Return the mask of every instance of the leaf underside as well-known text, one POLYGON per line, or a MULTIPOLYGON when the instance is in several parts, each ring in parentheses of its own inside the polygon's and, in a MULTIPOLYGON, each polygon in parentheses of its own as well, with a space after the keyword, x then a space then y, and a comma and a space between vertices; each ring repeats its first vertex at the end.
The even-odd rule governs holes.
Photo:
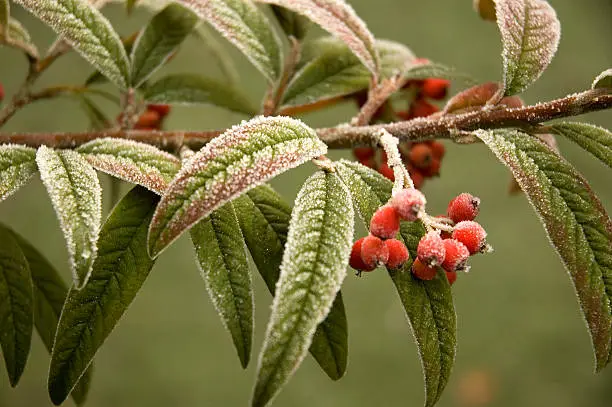
POLYGON ((318 324, 322 322, 329 312, 345 276, 353 234, 353 211, 349 192, 336 174, 319 171, 309 178, 304 184, 296 199, 290 222, 286 246, 281 266, 281 272, 272 307, 272 311, 259 359, 256 384, 251 406, 264 407, 273 399, 297 369, 305 357, 318 324))
POLYGON ((26 184, 37 171, 36 159, 36 150, 31 148, 19 145, 9 145, 0 145, 0 202, 14 193, 21 187, 26 184))
POLYGON ((523 133, 511 130, 500 130, 496 131, 479 131, 475 133, 511 171, 530 202, 538 214, 553 245, 560 256, 573 282, 590 333, 596 360, 596 371, 600 370, 609 362, 611 349, 612 327, 611 301, 612 297, 612 223, 601 203, 590 188, 587 182, 574 168, 538 139, 523 133))
MULTIPOLYGON (((449 283, 443 271, 439 270, 437 277, 429 282, 414 278, 411 272, 412 259, 399 270, 388 270, 396 289, 416 340, 424 376, 426 397, 425 406, 434 406, 441 396, 448 382, 456 354, 456 317, 449 283)), ((392 183, 377 172, 360 164, 343 160, 337 166, 338 173, 351 192, 355 206, 365 224, 369 225, 371 217, 377 209, 391 198, 392 183)), ((414 222, 401 222, 401 237, 411 253, 411 259, 415 258, 417 244, 426 231, 422 224, 414 222)))
POLYGON ((146 245, 148 226, 159 197, 146 189, 138 186, 130 191, 115 207, 102 229, 99 242, 99 253, 89 282, 82 290, 71 289, 61 314, 52 354, 48 385, 49 393, 54 404, 59 405, 65 400, 88 367, 99 349, 129 306, 142 286, 154 264, 148 255, 146 245))
MULTIPOLYGON (((256 266, 270 292, 274 296, 278 279, 291 216, 291 209, 276 191, 268 185, 264 184, 253 189, 237 198, 233 202, 244 239, 256 266)), ((312 340, 309 351, 328 376, 333 380, 339 380, 346 371, 347 364, 348 342, 347 321, 341 291, 337 296, 328 315, 324 321, 319 324, 312 340)))

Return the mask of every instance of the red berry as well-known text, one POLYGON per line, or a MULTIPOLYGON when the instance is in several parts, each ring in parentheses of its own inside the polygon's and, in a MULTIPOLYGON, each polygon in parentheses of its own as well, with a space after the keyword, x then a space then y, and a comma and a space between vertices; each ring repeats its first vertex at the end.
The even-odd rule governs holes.
POLYGON ((468 193, 461 193, 461 194, 452 199, 448 205, 447 212, 448 216, 456 223, 469 220, 474 220, 479 213, 480 199, 468 193))
POLYGON ((443 269, 448 272, 453 272, 459 270, 465 270, 467 266, 467 262, 470 255, 469 251, 465 245, 457 240, 453 239, 445 239, 443 241, 445 249, 445 257, 443 262, 441 265, 443 269))
POLYGON ((414 185, 415 189, 420 189, 422 186, 425 180, 425 178, 423 174, 415 169, 409 173, 414 185))
POLYGON ((400 219, 407 221, 413 221, 417 220, 419 213, 424 209, 426 202, 425 196, 419 191, 416 189, 411 188, 407 189, 403 189, 393 196, 390 201, 390 205, 395 208, 400 219))
POLYGON ((144 130, 156 129, 159 128, 161 120, 159 113, 153 110, 147 110, 141 114, 138 120, 134 126, 135 129, 144 130))
POLYGON ((386 264, 389 258, 389 250, 384 241, 373 235, 369 235, 363 239, 361 246, 361 258, 367 267, 373 269, 381 265, 386 264))
POLYGON ((359 147, 353 149, 353 154, 359 161, 373 158, 375 154, 375 150, 371 147, 359 147))
POLYGON ((387 261, 386 266, 392 269, 396 269, 400 267, 408 260, 410 256, 408 250, 403 242, 399 240, 395 239, 390 239, 383 241, 387 247, 389 252, 389 256, 387 261))
POLYGON ((5 94, 4 89, 2 84, 0 82, 0 102, 2 102, 4 98, 5 94))
POLYGON ((395 180, 394 172, 392 168, 388 166, 386 162, 383 162, 379 168, 378 167, 378 172, 385 177, 390 180, 393 181, 395 180))
POLYGON ((444 157, 445 153, 445 146, 441 142, 435 141, 430 141, 428 143, 431 149, 433 156, 439 160, 440 160, 444 157))
POLYGON ((167 116, 170 112, 171 108, 169 105, 165 104, 150 104, 148 105, 147 106, 147 110, 156 112, 162 117, 163 117, 167 116))
POLYGON ((451 237, 459 241, 465 245, 471 254, 473 254, 484 251, 487 248, 486 239, 487 234, 481 225, 473 221, 463 221, 456 224, 451 237))
POLYGON ((438 107, 421 98, 414 101, 410 108, 410 112, 413 117, 426 117, 431 115, 439 111, 438 107))
POLYGON ((400 219, 396 209, 392 206, 388 205, 384 205, 377 210, 371 218, 370 227, 370 233, 373 235, 383 239, 389 239, 394 238, 399 231, 400 227, 400 219))
POLYGON ((422 92, 424 96, 431 98, 435 100, 441 100, 445 98, 447 94, 448 89, 450 85, 450 81, 444 79, 434 78, 429 78, 424 81, 422 88, 422 92))
POLYGON ((428 167, 420 169, 420 170, 425 177, 431 177, 438 176, 440 175, 441 161, 438 159, 434 158, 428 167))
POLYGON ((450 285, 452 286, 455 282, 457 278, 457 272, 455 271, 446 271, 446 275, 450 285))
POLYGON ((431 280, 435 277, 437 273, 437 269, 434 267, 429 267, 421 262, 419 259, 416 259, 412 265, 411 271, 416 278, 423 280, 431 280))
POLYGON ((370 159, 365 159, 363 160, 361 159, 360 158, 359 163, 369 168, 373 169, 376 167, 376 163, 374 159, 372 158, 368 158, 370 159))
POLYGON ((431 147, 426 143, 415 143, 410 150, 408 157, 413 166, 420 169, 424 169, 429 167, 434 159, 433 153, 431 147))
POLYGON ((419 242, 417 249, 417 257, 422 263, 428 266, 439 266, 445 261, 445 247, 443 241, 440 236, 439 232, 431 231, 424 235, 419 242))
POLYGON ((361 255, 361 251, 363 242, 366 238, 361 238, 354 243, 351 252, 350 257, 349 264, 353 269, 361 271, 372 271, 375 267, 371 267, 364 262, 361 255))

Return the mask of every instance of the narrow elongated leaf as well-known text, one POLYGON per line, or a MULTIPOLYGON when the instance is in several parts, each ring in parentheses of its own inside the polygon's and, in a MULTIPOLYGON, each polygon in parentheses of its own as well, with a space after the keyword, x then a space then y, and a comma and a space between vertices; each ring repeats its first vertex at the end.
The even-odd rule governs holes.
MULTIPOLYGON (((280 270, 291 214, 291 209, 277 193, 269 186, 265 184, 253 189, 237 198, 233 202, 244 238, 256 266, 270 292, 274 295, 276 290, 276 284, 280 275, 280 270)), ((340 379, 345 373, 347 364, 348 342, 347 322, 341 293, 339 291, 327 317, 317 328, 312 340, 309 350, 312 355, 329 377, 334 380, 340 379)))
MULTIPOLYGON (((368 88, 370 84, 371 74, 358 58, 354 55, 346 45, 335 38, 325 37, 314 41, 306 47, 300 69, 294 76, 288 86, 283 99, 284 107, 310 104, 322 100, 332 99, 337 97, 354 93, 368 88)), ((380 55, 382 76, 389 77, 396 73, 406 72, 415 58, 414 54, 406 47, 396 42, 385 40, 377 40, 376 47, 380 55)))
POLYGON ((280 40, 264 13, 250 0, 178 0, 178 2, 190 8, 199 16, 210 24, 223 36, 240 50, 264 75, 271 84, 280 77, 282 56, 280 40))
POLYGON ((380 77, 380 63, 374 37, 365 24, 348 4, 343 0, 256 0, 266 3, 284 7, 305 16, 347 44, 351 50, 373 74, 375 81, 380 77))
POLYGON ((81 290, 70 289, 59 322, 51 359, 48 387, 52 402, 57 405, 63 402, 91 363, 95 354, 107 338, 131 303, 142 286, 154 264, 147 254, 146 247, 147 229, 156 204, 159 198, 153 193, 141 187, 135 187, 116 205, 101 231, 99 246, 99 254, 89 283, 81 290))
MULTIPOLYGON (((442 270, 438 270, 438 276, 429 282, 414 278, 410 270, 413 260, 409 260, 400 270, 388 270, 399 296, 417 343, 424 376, 426 396, 425 405, 432 406, 436 404, 447 384, 454 362, 456 350, 456 317, 449 284, 442 270)), ((392 183, 377 172, 359 164, 344 160, 336 166, 339 175, 346 184, 351 192, 354 204, 360 214, 363 221, 367 226, 375 210, 388 201, 391 195, 392 183)), ((414 222, 403 222, 401 226, 401 237, 411 253, 411 259, 415 259, 418 242, 425 232, 422 224, 414 222)))
POLYGON ((566 137, 577 144, 600 160, 609 167, 612 168, 612 132, 606 129, 591 124, 575 122, 562 122, 550 126, 552 132, 557 135, 566 137))
POLYGON ((297 120, 285 117, 258 117, 227 130, 224 134, 214 139, 187 161, 174 180, 169 186, 157 209, 152 222, 149 234, 149 253, 153 256, 157 255, 187 229, 229 200, 285 171, 323 154, 327 151, 326 145, 319 140, 314 130, 297 120))
POLYGON ((42 145, 37 152, 36 159, 42 180, 50 197, 66 240, 73 279, 75 286, 79 289, 85 285, 91 272, 93 264, 97 254, 97 243, 101 220, 101 188, 95 171, 79 153, 71 150, 54 150, 42 145))
POLYGON ((496 131, 479 131, 475 133, 512 172, 519 185, 538 214, 551 241, 561 258, 572 279, 591 337, 596 359, 596 369, 600 370, 608 363, 611 349, 612 325, 611 301, 612 297, 612 223, 601 203, 591 190, 587 182, 573 167, 536 138, 517 131, 505 130, 496 131))
POLYGON ((250 357, 253 334, 253 315, 254 303, 250 272, 245 251, 243 238, 232 202, 228 202, 195 225, 191 230, 191 236, 196 252, 199 266, 215 308, 220 315, 224 325, 231 335, 243 368, 247 367, 250 357))
POLYGON ((15 240, 11 231, 0 225, 0 344, 11 386, 15 387, 19 381, 23 372, 29 355, 33 324, 33 303, 32 282, 27 261, 18 244, 15 240))
MULTIPOLYGON (((22 237, 11 231, 19 245, 28 263, 33 284, 34 316, 34 323, 38 333, 46 349, 51 353, 56 331, 63 305, 68 293, 68 288, 57 271, 41 253, 22 237)), ((92 368, 90 367, 86 373, 82 376, 71 395, 76 404, 80 405, 84 403, 88 392, 92 368)))
POLYGON ((163 193, 180 168, 180 161, 175 157, 150 145, 129 140, 105 138, 91 141, 81 146, 77 149, 94 168, 126 181, 143 186, 159 194, 163 193))
POLYGON ((592 89, 599 88, 612 88, 612 68, 606 70, 596 77, 592 85, 592 89))
POLYGON ((505 95, 513 95, 523 91, 539 78, 552 60, 559 44, 561 29, 554 9, 546 0, 495 0, 497 24, 501 34, 503 50, 502 52, 505 95))
POLYGON ((308 179, 297 196, 291 220, 279 279, 264 343, 259 359, 258 370, 252 405, 257 407, 267 405, 287 382, 305 357, 318 324, 322 322, 328 314, 344 279, 353 235, 353 210, 350 193, 336 174, 319 171, 308 179))
POLYGON ((146 87, 144 91, 143 98, 150 103, 181 104, 210 104, 228 109, 229 110, 250 115, 254 115, 257 110, 250 101, 238 88, 216 80, 195 74, 176 74, 169 75, 146 87))
POLYGON ((36 160, 36 150, 25 146, 8 144, 0 146, 0 202, 7 198, 15 192, 22 186, 26 184, 37 171, 36 160))
POLYGON ((164 64, 193 29, 198 21, 197 17, 193 12, 178 4, 170 4, 154 16, 147 26, 141 31, 134 44, 131 55, 132 67, 132 86, 138 87, 154 72, 164 64))
POLYGON ((108 78, 112 82, 122 89, 126 89, 130 81, 129 60, 119 37, 108 20, 92 5, 85 1, 81 0, 15 0, 16 3, 21 5, 49 26, 60 35, 79 53, 90 63, 108 78))
POLYGON ((283 7, 272 5, 271 9, 283 31, 284 31, 287 36, 291 36, 301 41, 305 37, 309 30, 312 22, 304 16, 289 10, 283 7))

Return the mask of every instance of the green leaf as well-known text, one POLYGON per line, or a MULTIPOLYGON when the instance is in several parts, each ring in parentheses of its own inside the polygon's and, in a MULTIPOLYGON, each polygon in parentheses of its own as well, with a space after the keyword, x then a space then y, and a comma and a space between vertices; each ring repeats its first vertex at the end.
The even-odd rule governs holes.
POLYGON ((302 362, 312 341, 317 325, 323 321, 328 314, 344 279, 353 237, 353 210, 350 193, 336 174, 319 171, 308 179, 297 196, 290 223, 287 241, 269 323, 259 360, 257 378, 251 406, 258 407, 267 405, 287 382, 302 362))
POLYGON ((26 365, 30 348, 33 325, 33 303, 32 282, 27 261, 19 246, 10 230, 0 225, 0 343, 10 383, 13 388, 17 385, 26 365))
POLYGON ((0 37, 8 37, 9 32, 10 6, 9 0, 0 0, 0 37))
POLYGON ((0 202, 7 198, 28 182, 32 176, 36 173, 37 169, 35 158, 36 158, 36 150, 29 147, 18 145, 7 144, 5 145, 0 145, 0 202))
POLYGON ((73 280, 76 287, 81 288, 87 283, 97 252, 97 243, 101 220, 101 188, 95 171, 79 153, 71 150, 54 150, 42 145, 37 152, 36 159, 42 180, 50 197, 66 240, 73 280))
POLYGON ((112 331, 131 303, 142 286, 154 264, 147 254, 146 245, 147 229, 156 204, 159 198, 153 193, 141 187, 135 187, 116 205, 102 229, 99 244, 99 255, 95 263, 90 281, 83 289, 77 290, 73 287, 69 292, 60 319, 51 359, 48 387, 52 402, 58 406, 65 400, 90 364, 98 350, 112 331))
POLYGON ((132 67, 132 86, 138 87, 153 73, 163 65, 193 29, 198 21, 197 17, 193 12, 178 4, 169 4, 152 18, 148 25, 141 31, 134 44, 131 55, 132 67))
POLYGON ((501 34, 503 50, 502 52, 505 96, 521 93, 538 79, 551 62, 557 50, 560 38, 561 28, 554 9, 546 0, 495 0, 497 24, 501 34))
POLYGON ((16 3, 21 5, 49 26, 60 35, 79 53, 90 63, 121 89, 126 89, 130 81, 130 75, 129 60, 119 37, 108 20, 94 7, 90 3, 80 0, 15 0, 16 3))
POLYGON ((191 236, 196 252, 200 269, 213 303, 222 320, 224 325, 231 335, 243 368, 247 367, 250 357, 253 334, 253 321, 254 303, 250 272, 244 246, 244 241, 232 202, 228 202, 195 225, 191 230, 191 236))
MULTIPOLYGON (((57 271, 41 253, 22 237, 11 231, 15 239, 19 245, 28 263, 33 284, 34 314, 34 322, 38 333, 46 349, 51 353, 59 319, 68 290, 66 285, 57 271)), ((88 392, 92 370, 91 366, 80 380, 71 394, 76 404, 80 405, 84 403, 88 392)))
POLYGON ((214 79, 208 78, 195 74, 174 74, 162 78, 144 89, 143 98, 150 103, 179 104, 210 104, 228 109, 239 113, 243 113, 251 116, 255 114, 257 110, 246 96, 237 88, 224 82, 220 82, 214 79))
POLYGON ((602 204, 592 191, 587 182, 573 167, 538 139, 523 133, 511 130, 500 130, 496 131, 478 131, 474 134, 480 138, 511 171, 519 185, 538 214, 553 245, 560 256, 573 281, 580 304, 589 329, 596 360, 596 370, 601 370, 609 361, 611 348, 612 322, 611 306, 612 294, 612 223, 602 204))
POLYGON ((213 26, 219 33, 239 49, 264 75, 271 84, 280 77, 282 62, 282 54, 280 40, 265 14, 250 0, 178 0, 178 2, 193 10, 196 14, 213 26))
POLYGON ((611 68, 604 71, 599 75, 597 76, 592 85, 592 89, 601 88, 612 88, 612 68, 611 68))
MULTIPOLYGON (((414 278, 410 270, 413 260, 409 260, 400 270, 387 270, 395 286, 416 340, 425 380, 426 406, 433 406, 440 398, 447 384, 454 362, 456 350, 456 316, 449 284, 444 272, 440 269, 436 278, 430 281, 425 281, 414 278)), ((355 206, 365 224, 369 225, 371 217, 377 209, 391 198, 392 183, 377 172, 359 164, 344 160, 336 165, 338 174, 351 192, 355 206)), ((415 259, 417 244, 426 231, 421 223, 413 222, 401 222, 401 237, 411 253, 411 258, 415 259)))
POLYGON ((609 167, 612 168, 612 132, 600 127, 590 124, 575 122, 563 122, 554 124, 550 128, 551 132, 557 135, 566 137, 577 144, 600 160, 609 167))
MULTIPOLYGON (((256 266, 270 292, 274 295, 280 274, 280 269, 291 216, 291 209, 278 194, 269 186, 265 184, 251 190, 232 201, 234 205, 244 239, 256 266)), ((312 340, 309 351, 329 377, 334 380, 340 379, 345 373, 347 364, 348 342, 347 322, 341 293, 339 291, 327 317, 317 328, 312 340)))
POLYGON ((454 79, 459 77, 468 78, 465 74, 457 72, 454 68, 446 66, 442 64, 429 62, 429 63, 412 65, 403 73, 403 78, 407 80, 414 80, 430 78, 435 78, 454 79))
POLYGON ((38 49, 31 39, 29 33, 22 25, 19 21, 9 17, 7 24, 4 28, 0 22, 0 44, 4 44, 16 48, 20 49, 26 52, 30 58, 34 60, 38 59, 39 55, 38 49))
POLYGON ((312 24, 307 18, 283 7, 272 5, 271 9, 284 33, 289 37, 293 37, 298 40, 302 40, 308 32, 312 24))
POLYGON ((129 140, 108 138, 94 140, 83 145, 77 149, 94 168, 118 178, 144 187, 161 195, 165 190, 180 168, 180 161, 174 156, 150 145, 129 140))
POLYGON ((167 189, 154 215, 149 234, 149 253, 155 257, 186 230, 226 202, 285 171, 298 166, 311 159, 326 153, 327 148, 314 131, 300 121, 285 117, 258 117, 233 127, 220 136, 215 138, 191 158, 186 163, 167 189))
POLYGON ((380 60, 375 45, 374 37, 365 24, 350 6, 343 0, 257 0, 261 2, 281 6, 305 16, 345 43, 374 76, 375 82, 380 76, 380 60))
MULTIPOLYGON (((358 58, 354 55, 346 45, 334 38, 324 37, 307 44, 299 71, 295 74, 284 95, 283 102, 284 107, 312 104, 318 101, 331 99, 365 90, 370 86, 371 74, 358 58)), ((380 40, 375 44, 380 56, 382 72, 385 77, 389 77, 396 73, 405 72, 415 58, 411 51, 401 44, 386 40, 380 40)))

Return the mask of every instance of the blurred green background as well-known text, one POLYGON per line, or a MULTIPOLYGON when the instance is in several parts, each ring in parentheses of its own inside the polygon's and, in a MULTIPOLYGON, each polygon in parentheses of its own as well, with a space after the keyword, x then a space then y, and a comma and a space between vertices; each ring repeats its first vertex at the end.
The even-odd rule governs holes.
MULTIPOLYGON (((454 372, 439 406, 608 406, 612 404, 612 367, 595 376, 588 335, 578 308, 571 283, 525 198, 507 196, 508 173, 483 146, 462 147, 447 144, 448 152, 442 167, 442 177, 426 184, 425 189, 432 213, 442 212, 451 196, 468 190, 482 198, 481 220, 496 250, 492 255, 474 257, 472 272, 461 276, 453 288, 458 316, 458 352, 454 372)), ((256 334, 254 358, 246 372, 241 369, 229 337, 216 315, 197 270, 188 240, 183 238, 162 256, 135 302, 99 352, 88 407, 131 406, 246 406, 250 397, 258 351, 266 325, 271 297, 256 275, 256 334)), ((273 405, 299 407, 420 406, 423 400, 423 383, 414 341, 389 278, 381 270, 359 279, 349 274, 343 286, 349 322, 349 367, 346 376, 338 382, 329 381, 309 356, 273 405)), ((410 46, 417 54, 455 67, 483 81, 500 79, 500 41, 495 25, 481 21, 468 1, 351 0, 352 4, 377 37, 398 40, 410 46)), ((588 88, 595 75, 612 65, 612 3, 608 0, 552 0, 564 28, 559 52, 545 75, 523 96, 530 104, 588 88)), ((0 206, 0 219, 31 240, 69 278, 65 249, 52 208, 38 179, 0 206)), ((10 121, 3 131, 37 131, 84 130, 88 121, 73 100, 61 99, 29 106, 10 121)), ((16 390, 10 390, 4 369, 0 367, 0 407, 51 406, 45 389, 49 357, 37 336, 24 377, 16 390)), ((216 129, 236 123, 243 117, 212 107, 175 109, 166 124, 169 129, 216 129)), ((608 211, 612 211, 612 194, 610 170, 565 140, 559 140, 563 154, 585 174, 601 197, 608 211)), ((166 71, 201 72, 221 78, 205 45, 192 37, 166 71)), ((92 71, 82 59, 71 53, 42 77, 41 84, 81 83, 92 71)), ((4 48, 0 50, 0 80, 10 94, 24 77, 26 65, 20 53, 4 48)), ((234 49, 230 50, 247 91, 257 101, 264 91, 264 80, 234 49)), ((129 35, 147 19, 147 12, 140 10, 128 19, 120 5, 104 9, 122 35, 129 35)), ((308 165, 277 178, 272 184, 291 202, 312 166, 308 165)), ((311 126, 331 125, 347 120, 356 110, 351 103, 303 118, 311 126)), ((46 46, 55 38, 51 31, 15 6, 14 15, 30 28, 37 43, 46 46)), ((612 111, 580 118, 612 129, 612 111)), ((333 151, 332 157, 350 156, 347 151, 333 151)), ((116 114, 112 105, 104 105, 110 115, 116 114)))

